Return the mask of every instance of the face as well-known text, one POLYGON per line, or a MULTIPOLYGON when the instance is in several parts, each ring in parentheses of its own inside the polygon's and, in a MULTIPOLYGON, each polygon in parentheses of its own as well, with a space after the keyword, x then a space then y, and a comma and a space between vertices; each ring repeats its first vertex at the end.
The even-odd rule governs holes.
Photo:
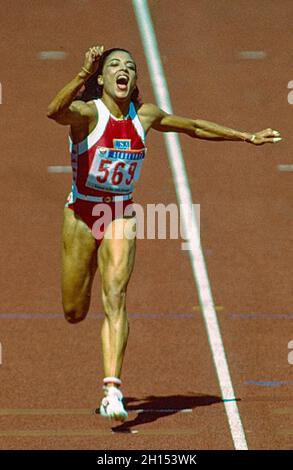
POLYGON ((103 92, 109 95, 114 99, 120 101, 120 100, 124 101, 130 98, 135 87, 137 78, 136 65, 131 55, 123 51, 113 51, 107 58, 104 65, 102 75, 99 75, 98 80, 99 85, 103 85, 103 92))

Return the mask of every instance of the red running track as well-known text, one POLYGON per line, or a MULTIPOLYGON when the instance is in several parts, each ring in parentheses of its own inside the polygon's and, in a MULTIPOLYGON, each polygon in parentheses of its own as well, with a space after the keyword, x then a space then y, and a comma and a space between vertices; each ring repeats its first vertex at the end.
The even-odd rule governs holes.
MULTIPOLYGON (((128 302, 131 331, 123 375, 130 416, 127 424, 113 432, 106 421, 92 412, 100 401, 102 373, 99 332, 102 318, 99 279, 95 282, 89 319, 79 325, 68 325, 62 318, 60 292, 59 251, 63 204, 70 187, 70 175, 48 173, 48 165, 69 165, 66 129, 46 119, 46 108, 50 99, 79 69, 85 51, 91 44, 102 43, 107 47, 121 46, 132 50, 139 67, 139 84, 145 101, 154 101, 142 46, 131 2, 114 0, 105 9, 105 2, 76 0, 32 2, 19 1, 4 16, 1 29, 1 146, 3 155, 1 207, 2 211, 1 342, 2 349, 0 423, 0 449, 234 449, 210 350, 188 256, 181 248, 181 240, 139 240, 136 267, 129 287, 128 302), (41 60, 40 51, 64 52, 64 58, 59 60, 41 60)), ((293 339, 291 299, 293 215, 291 174, 278 171, 278 164, 291 164, 290 109, 287 85, 291 78, 292 2, 282 0, 282 10, 271 0, 246 1, 163 0, 149 2, 174 109, 177 114, 214 121, 242 130, 258 130, 269 126, 279 128, 285 139, 280 145, 257 148, 241 143, 217 143, 181 138, 193 200, 201 205, 201 237, 231 375, 249 449, 291 449, 293 436, 292 366, 288 361, 288 342, 293 339), (264 51, 263 59, 246 59, 244 51, 264 51)), ((142 203, 176 203, 176 195, 162 135, 152 132, 148 139, 148 155, 136 193, 136 201, 142 203)))

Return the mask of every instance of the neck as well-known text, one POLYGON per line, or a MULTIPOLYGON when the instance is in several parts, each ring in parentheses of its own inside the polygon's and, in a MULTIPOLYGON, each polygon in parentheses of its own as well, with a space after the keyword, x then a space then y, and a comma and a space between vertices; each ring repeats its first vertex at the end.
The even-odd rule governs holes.
POLYGON ((107 107, 112 115, 118 119, 123 119, 128 113, 131 99, 129 97, 127 100, 119 102, 113 100, 113 98, 108 95, 104 93, 103 92, 102 98, 101 98, 103 102, 107 107))

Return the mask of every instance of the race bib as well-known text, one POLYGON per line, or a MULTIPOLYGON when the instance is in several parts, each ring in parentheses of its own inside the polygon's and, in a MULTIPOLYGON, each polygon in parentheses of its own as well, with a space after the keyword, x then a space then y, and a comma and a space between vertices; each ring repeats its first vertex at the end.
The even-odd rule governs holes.
POLYGON ((87 187, 111 192, 128 193, 133 192, 135 183, 138 181, 140 174, 142 162, 145 157, 146 149, 138 150, 133 150, 129 149, 125 150, 117 149, 111 149, 103 147, 97 147, 95 154, 88 176, 86 183, 87 187))

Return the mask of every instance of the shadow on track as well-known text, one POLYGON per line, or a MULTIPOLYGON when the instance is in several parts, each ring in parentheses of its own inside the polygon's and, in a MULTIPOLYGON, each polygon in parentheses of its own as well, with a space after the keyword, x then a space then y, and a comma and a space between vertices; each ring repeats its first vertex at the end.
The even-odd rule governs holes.
POLYGON ((133 419, 129 420, 122 424, 112 428, 112 432, 125 432, 123 433, 131 432, 132 427, 152 422, 164 417, 176 414, 181 411, 187 409, 192 409, 203 406, 209 406, 218 403, 223 403, 222 397, 200 394, 188 395, 184 396, 180 395, 164 396, 149 396, 142 398, 127 397, 125 400, 128 412, 137 410, 138 412, 137 416, 133 419), (139 412, 142 408, 145 412, 139 412))

